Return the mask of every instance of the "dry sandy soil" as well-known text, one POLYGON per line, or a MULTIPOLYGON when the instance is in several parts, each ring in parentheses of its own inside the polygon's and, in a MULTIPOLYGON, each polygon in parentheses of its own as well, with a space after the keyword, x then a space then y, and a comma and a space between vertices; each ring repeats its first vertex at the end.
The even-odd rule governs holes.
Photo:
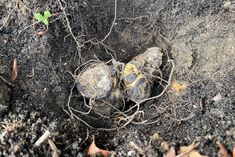
MULTIPOLYGON (((65 2, 61 0, 52 1, 38 0, 31 2, 24 0, 1 0, 0 5, 0 123, 0 156, 51 156, 51 146, 46 142, 35 148, 35 143, 42 134, 48 129, 51 133, 50 139, 56 144, 59 156, 83 156, 95 135, 97 147, 114 151, 117 156, 161 156, 165 153, 161 142, 166 142, 177 149, 183 145, 189 145, 195 140, 200 142, 198 149, 202 155, 217 156, 218 149, 216 142, 221 141, 230 153, 235 145, 235 26, 235 6, 234 2, 229 3, 222 0, 136 0, 119 0, 115 1, 99 0, 72 0, 65 2), (111 53, 119 61, 126 63, 133 57, 144 52, 148 47, 159 46, 174 60, 175 67, 172 80, 188 86, 176 95, 170 87, 160 98, 149 101, 141 105, 139 110, 145 114, 137 115, 126 127, 121 127, 124 122, 118 124, 114 116, 107 118, 91 113, 85 116, 78 113, 73 116, 66 113, 68 99, 71 91, 73 92, 70 104, 73 107, 85 112, 83 99, 77 90, 72 88, 74 81, 69 72, 73 73, 76 68, 87 61, 98 58, 102 61, 109 61, 111 53), (42 12, 48 9, 53 15, 49 20, 50 24, 46 34, 41 36, 36 33, 43 30, 43 25, 36 22, 33 17, 35 12, 42 12), (17 58, 18 74, 16 80, 11 80, 12 62, 13 58, 17 58), (221 95, 222 99, 215 100, 215 95, 221 95), (133 142, 141 149, 133 148, 133 142), (82 120, 87 123, 90 127, 80 121, 82 120), (3 128, 8 124, 8 130, 3 128)), ((156 86, 152 94, 157 95, 161 89, 156 86)), ((168 75, 169 70, 162 68, 163 74, 168 75)), ((126 110, 134 104, 127 102, 126 110)))

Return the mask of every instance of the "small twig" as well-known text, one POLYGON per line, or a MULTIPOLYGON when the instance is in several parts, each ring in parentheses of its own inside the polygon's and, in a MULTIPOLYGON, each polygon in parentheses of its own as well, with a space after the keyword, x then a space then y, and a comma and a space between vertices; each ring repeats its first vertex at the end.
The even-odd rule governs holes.
POLYGON ((33 26, 41 22, 42 21, 38 21, 32 24, 27 26, 21 30, 20 30, 18 35, 19 35, 24 31, 32 26, 33 26))
POLYGON ((1 76, 0 75, 0 79, 4 80, 2 81, 8 84, 9 86, 14 87, 14 85, 1 76))
POLYGON ((49 142, 50 148, 51 148, 53 152, 52 153, 52 157, 59 157, 58 152, 58 150, 54 143, 51 139, 48 139, 48 144, 49 142))
POLYGON ((129 146, 135 149, 142 155, 144 155, 144 151, 138 146, 137 147, 137 143, 136 145, 132 140, 129 144, 129 146))
POLYGON ((36 141, 34 145, 37 147, 41 145, 50 135, 50 133, 47 129, 46 132, 36 141))

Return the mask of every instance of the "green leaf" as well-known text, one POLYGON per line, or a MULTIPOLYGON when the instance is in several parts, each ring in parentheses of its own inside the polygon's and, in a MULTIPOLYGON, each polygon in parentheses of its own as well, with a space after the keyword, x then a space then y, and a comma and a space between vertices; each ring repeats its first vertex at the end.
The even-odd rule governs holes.
POLYGON ((44 18, 40 13, 36 13, 35 12, 34 17, 38 22, 39 20, 39 22, 44 20, 44 18))
POLYGON ((48 20, 49 19, 44 19, 43 22, 48 28, 49 23, 48 20))
POLYGON ((52 16, 50 12, 48 11, 44 11, 44 18, 48 19, 48 18, 52 16))

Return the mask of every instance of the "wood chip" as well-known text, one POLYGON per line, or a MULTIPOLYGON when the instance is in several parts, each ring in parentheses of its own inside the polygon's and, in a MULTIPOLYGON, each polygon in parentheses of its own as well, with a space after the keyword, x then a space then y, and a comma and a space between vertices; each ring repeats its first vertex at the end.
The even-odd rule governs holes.
POLYGON ((171 84, 171 90, 175 93, 173 94, 179 95, 180 92, 186 89, 188 85, 185 83, 180 83, 177 81, 173 81, 171 84))

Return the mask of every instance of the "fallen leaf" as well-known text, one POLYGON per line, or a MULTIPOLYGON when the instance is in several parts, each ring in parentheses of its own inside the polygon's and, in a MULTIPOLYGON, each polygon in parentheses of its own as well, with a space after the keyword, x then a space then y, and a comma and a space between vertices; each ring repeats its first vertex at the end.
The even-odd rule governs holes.
POLYGON ((207 156, 202 155, 196 150, 195 149, 199 144, 200 143, 195 143, 195 141, 193 141, 193 143, 191 145, 187 146, 181 146, 178 153, 180 154, 176 156, 179 157, 209 157, 207 156))
POLYGON ((232 154, 233 152, 233 157, 235 157, 235 146, 234 146, 233 150, 232 154))
POLYGON ((93 140, 93 141, 89 147, 87 153, 87 155, 92 156, 99 154, 100 154, 104 157, 108 157, 112 154, 110 153, 112 152, 98 148, 95 144, 95 140, 93 140))
POLYGON ((13 81, 17 79, 18 73, 17 59, 15 57, 13 60, 12 73, 12 79, 13 81))
POLYGON ((176 153, 174 147, 171 147, 168 151, 164 156, 165 157, 176 157, 176 153))
POLYGON ((191 151, 188 155, 188 157, 209 157, 207 156, 202 155, 196 150, 191 151))
POLYGON ((44 35, 49 31, 47 30, 43 31, 37 32, 37 35, 43 36, 44 35))
POLYGON ((164 140, 161 144, 161 148, 162 147, 164 151, 168 151, 170 148, 169 144, 165 141, 164 140))
POLYGON ((215 143, 218 145, 219 149, 218 156, 221 157, 228 157, 229 156, 227 151, 223 144, 220 142, 215 143))
POLYGON ((178 81, 173 81, 171 84, 171 88, 173 92, 177 95, 180 94, 178 93, 185 89, 187 88, 187 84, 183 83, 179 83, 178 81))

